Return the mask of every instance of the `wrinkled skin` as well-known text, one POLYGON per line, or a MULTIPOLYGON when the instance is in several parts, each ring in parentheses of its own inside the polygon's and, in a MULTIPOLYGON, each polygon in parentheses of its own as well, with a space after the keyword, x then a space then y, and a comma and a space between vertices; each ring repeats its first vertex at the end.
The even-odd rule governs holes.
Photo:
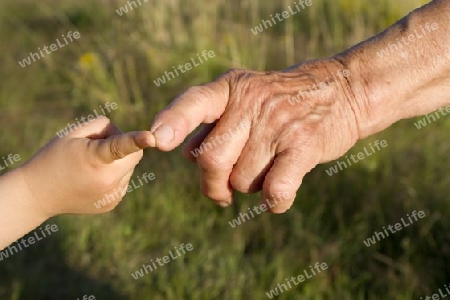
POLYGON ((201 188, 206 195, 222 206, 231 205, 233 189, 247 194, 263 190, 263 201, 270 199, 273 203, 272 212, 279 213, 285 212, 291 205, 306 173, 318 164, 339 158, 349 150, 358 140, 380 132, 399 120, 426 114, 450 104, 450 24, 448 20, 450 5, 449 0, 434 0, 401 20, 382 33, 329 59, 307 62, 280 72, 257 72, 242 70, 232 70, 213 82, 189 89, 174 100, 169 106, 156 116, 151 128, 157 149, 169 151, 180 145, 187 136, 202 123, 208 124, 185 145, 184 155, 198 163, 201 175, 201 188), (320 89, 294 100, 300 93, 310 89, 315 85, 320 85, 320 89), (421 32, 420 41, 407 42, 421 32), (345 69, 349 72, 349 76, 335 76, 345 69), (231 128, 234 136, 224 136, 231 128), (195 151, 199 147, 204 152, 200 155, 195 151))
MULTIPOLYGON (((190 132, 200 123, 213 123, 206 126, 184 146, 184 155, 190 159, 197 161, 201 174, 201 186, 203 193, 223 206, 231 205, 233 189, 245 193, 252 193, 262 190, 264 202, 268 199, 277 205, 272 208, 273 212, 280 213, 286 211, 292 204, 304 176, 318 164, 334 160, 347 152, 359 138, 358 123, 353 107, 356 103, 348 83, 349 78, 342 75, 345 68, 336 60, 326 60, 309 62, 282 72, 254 72, 242 70, 231 70, 214 82, 191 88, 177 99, 170 107, 156 118, 160 123, 173 118, 172 114, 179 116, 176 122, 179 126, 190 132), (200 146, 202 142, 212 144, 216 144, 196 158, 190 153, 200 146), (220 143, 216 137, 226 137, 227 133, 229 137, 227 141, 222 138, 220 143), (200 108, 207 113, 197 112, 196 108, 200 108), (232 137, 229 129, 234 128, 232 137), (317 88, 322 83, 323 89, 317 88), (286 197, 276 197, 281 194, 286 197)), ((160 149, 169 150, 181 142, 178 138, 185 134, 175 133, 175 139, 167 144, 157 144, 160 149)))

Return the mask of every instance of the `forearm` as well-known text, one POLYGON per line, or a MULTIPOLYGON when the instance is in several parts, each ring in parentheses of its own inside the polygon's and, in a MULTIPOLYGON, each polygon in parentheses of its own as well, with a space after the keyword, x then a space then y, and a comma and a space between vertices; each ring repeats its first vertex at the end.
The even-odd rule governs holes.
POLYGON ((98 214, 108 212, 115 208, 123 197, 123 193, 118 193, 128 186, 135 167, 143 157, 143 149, 151 146, 151 137, 149 131, 141 131, 121 133, 107 117, 100 117, 70 133, 66 137, 53 139, 28 161, 20 167, 0 177, 0 250, 27 234, 51 217, 64 214, 98 214), (100 206, 94 204, 101 200, 100 206))
POLYGON ((9 245, 37 227, 44 222, 47 218, 37 213, 37 210, 35 206, 30 192, 19 169, 17 169, 0 176, 0 250, 5 248, 9 245))
POLYGON ((360 138, 366 137, 382 130, 399 120, 426 114, 450 103, 450 24, 448 20, 450 16, 450 2, 446 0, 436 0, 412 13, 384 32, 375 37, 352 48, 335 57, 351 72, 350 85, 355 96, 353 108, 357 116, 360 138))

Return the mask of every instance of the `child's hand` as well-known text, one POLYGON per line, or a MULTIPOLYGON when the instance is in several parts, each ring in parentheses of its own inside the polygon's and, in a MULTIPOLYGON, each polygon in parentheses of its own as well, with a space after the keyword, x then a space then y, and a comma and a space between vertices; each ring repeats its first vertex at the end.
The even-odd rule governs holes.
POLYGON ((138 132, 122 133, 105 117, 100 117, 89 124, 71 133, 62 139, 58 138, 53 139, 20 169, 31 193, 32 198, 43 217, 47 218, 61 214, 94 214, 106 212, 115 208, 125 194, 116 191, 125 191, 135 167, 144 155, 142 149, 150 146, 151 133, 144 131, 138 132), (93 204, 106 196, 105 195, 114 195, 115 200, 106 206, 98 209, 93 204))

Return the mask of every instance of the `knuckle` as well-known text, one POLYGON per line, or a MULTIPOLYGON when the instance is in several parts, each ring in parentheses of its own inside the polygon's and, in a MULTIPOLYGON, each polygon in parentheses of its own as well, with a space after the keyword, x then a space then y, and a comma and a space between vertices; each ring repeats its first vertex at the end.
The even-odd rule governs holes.
POLYGON ((262 102, 263 103, 260 102, 262 100, 269 99, 270 95, 268 87, 264 84, 264 81, 260 80, 255 77, 250 77, 251 75, 245 78, 240 80, 240 92, 242 95, 242 97, 250 99, 252 98, 261 99, 255 103, 261 103, 261 104, 266 102, 267 101, 262 102))
POLYGON ((233 188, 238 191, 242 193, 247 193, 249 192, 251 183, 239 172, 233 172, 230 177, 230 183, 233 188))
POLYGON ((124 158, 125 156, 125 155, 122 150, 121 150, 119 146, 118 139, 113 139, 111 143, 110 144, 110 150, 114 158, 119 159, 124 158))
POLYGON ((295 195, 292 193, 288 191, 293 191, 293 187, 291 182, 285 179, 279 179, 277 180, 268 180, 264 182, 264 184, 263 189, 266 194, 267 195, 276 199, 291 200, 295 199, 295 195))
MULTIPOLYGON (((194 86, 188 88, 185 93, 182 94, 181 98, 189 108, 207 108, 214 104, 212 103, 216 97, 215 96, 217 89, 213 85, 209 84, 210 85, 194 86)), ((178 111, 179 115, 183 116, 183 120, 182 120, 185 125, 188 125, 192 116, 186 115, 185 111, 178 111)), ((210 120, 205 120, 206 123, 210 123, 216 119, 214 118, 210 120)))
MULTIPOLYGON (((255 80, 251 80, 253 77, 254 73, 248 70, 234 68, 229 70, 217 79, 216 81, 220 81, 224 80, 231 86, 236 86, 239 84, 241 87, 243 83, 247 87, 251 84, 256 84, 260 81, 255 80)), ((260 85, 257 86, 261 87, 260 85)))
MULTIPOLYGON (((83 158, 86 163, 86 166, 87 170, 93 170, 97 171, 103 167, 104 162, 101 155, 100 151, 101 151, 99 143, 99 141, 95 140, 89 139, 87 145, 88 151, 82 155, 83 158)), ((77 155, 76 149, 78 149, 76 146, 77 141, 76 139, 72 139, 67 141, 68 145, 68 149, 73 149, 71 153, 73 153, 73 155, 77 155)))
POLYGON ((217 153, 209 152, 207 153, 206 153, 201 156, 199 156, 197 160, 200 168, 204 170, 217 169, 225 169, 229 168, 230 164, 231 164, 229 158, 228 158, 224 155, 220 155, 217 153))
POLYGON ((207 94, 207 90, 205 86, 191 86, 184 92, 180 95, 180 99, 185 99, 189 98, 189 101, 190 105, 195 106, 203 106, 207 100, 208 99, 207 94))
POLYGON ((243 75, 246 74, 250 73, 249 72, 243 69, 235 68, 231 68, 233 69, 230 69, 226 72, 225 72, 223 76, 227 78, 239 78, 243 75))
MULTIPOLYGON (((292 112, 282 109, 278 109, 278 107, 277 103, 266 103, 263 108, 263 110, 267 110, 271 124, 279 125, 287 123, 291 121, 292 117, 292 112)), ((274 100, 272 100, 267 101, 270 102, 274 100)))
POLYGON ((202 94, 204 91, 204 86, 192 86, 188 88, 183 94, 184 95, 194 96, 198 94, 202 94))
POLYGON ((240 171, 236 171, 238 172, 232 172, 231 176, 230 177, 230 183, 233 188, 234 189, 242 193, 254 193, 261 189, 261 185, 260 180, 256 179, 252 179, 247 176, 242 172, 240 171))

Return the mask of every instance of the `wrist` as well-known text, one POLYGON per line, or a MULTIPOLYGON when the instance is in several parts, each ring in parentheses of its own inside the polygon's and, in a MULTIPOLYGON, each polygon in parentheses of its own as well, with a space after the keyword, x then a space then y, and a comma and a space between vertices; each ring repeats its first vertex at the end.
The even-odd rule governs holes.
POLYGON ((450 7, 447 1, 435 1, 410 14, 377 36, 337 55, 335 59, 342 63, 350 72, 349 84, 356 98, 355 104, 360 131, 360 138, 364 138, 383 130, 399 120, 427 114, 443 106, 450 104, 449 88, 450 78, 450 53, 448 46, 448 25, 445 21, 450 11, 450 7))
POLYGON ((2 212, 2 216, 0 219, 0 250, 6 247, 29 232, 37 227, 48 219, 36 206, 33 197, 28 188, 22 173, 21 169, 16 169, 5 174, 0 177, 0 208, 2 212))
POLYGON ((383 79, 372 76, 371 67, 368 60, 356 53, 343 53, 334 57, 343 67, 348 70, 350 75, 347 79, 348 83, 348 87, 353 97, 349 99, 349 103, 352 108, 355 115, 360 140, 377 133, 388 127, 401 118, 399 108, 396 100, 399 99, 388 94, 389 90, 380 88, 381 84, 377 81, 383 79))
POLYGON ((17 178, 17 183, 20 184, 22 193, 21 192, 21 196, 24 200, 24 205, 29 212, 34 215, 34 219, 39 220, 45 221, 55 215, 45 210, 44 206, 42 204, 39 191, 34 190, 30 183, 33 180, 30 176, 34 175, 26 168, 27 164, 20 167, 15 170, 17 178))

